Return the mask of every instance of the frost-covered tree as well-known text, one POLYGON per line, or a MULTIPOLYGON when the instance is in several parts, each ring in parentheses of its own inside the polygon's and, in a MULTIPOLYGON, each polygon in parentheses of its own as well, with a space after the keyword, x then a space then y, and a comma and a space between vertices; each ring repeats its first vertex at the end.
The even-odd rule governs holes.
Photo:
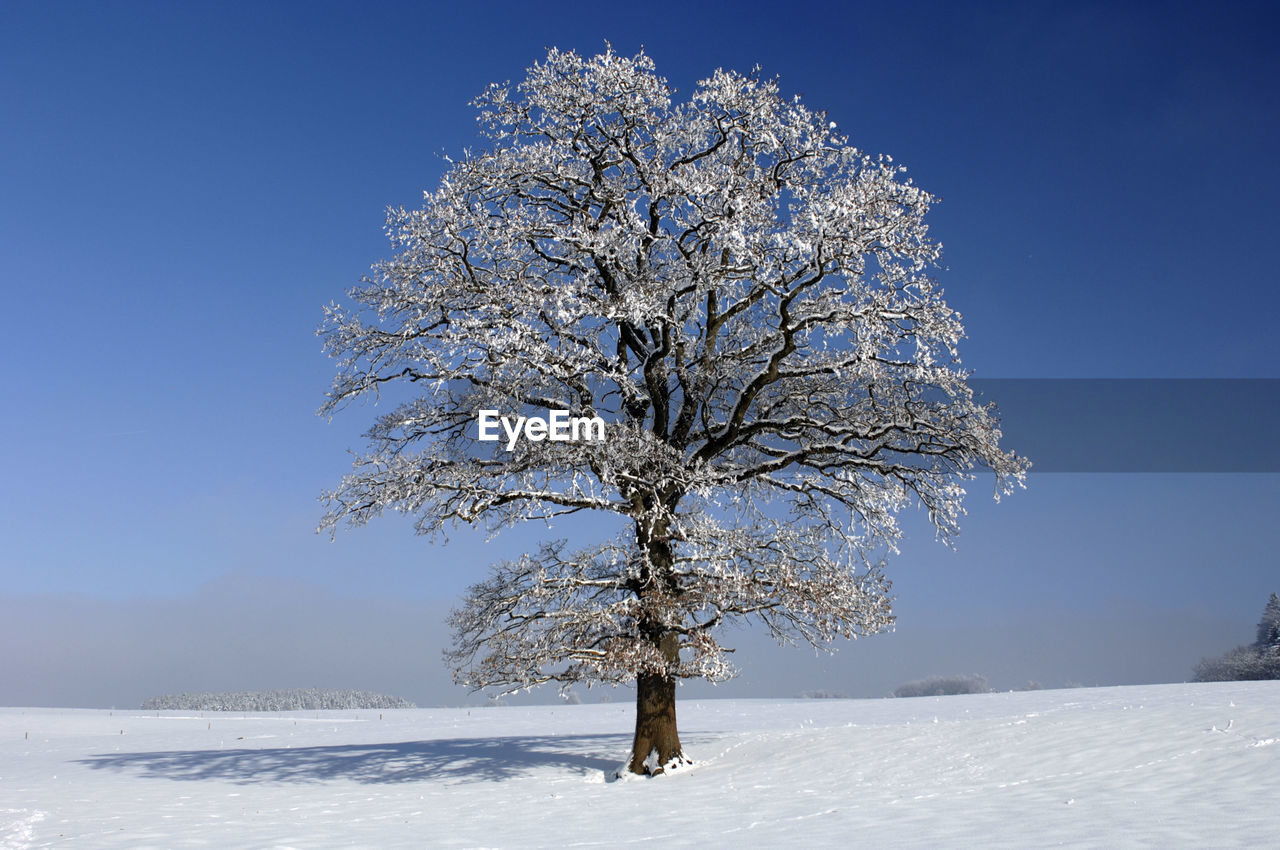
POLYGON ((1225 681, 1251 681, 1280 679, 1280 645, 1263 647, 1253 646, 1238 646, 1219 657, 1202 659, 1194 668, 1194 681, 1202 682, 1225 681))
POLYGON ((257 711, 384 709, 413 708, 414 704, 401 698, 366 691, 321 689, 310 688, 281 690, 231 692, 216 693, 169 694, 147 699, 141 705, 142 710, 257 711))
POLYGON ((903 684, 895 690, 893 696, 900 698, 989 693, 990 689, 987 679, 983 676, 974 674, 949 676, 936 676, 903 684))
POLYGON ((446 655, 459 681, 475 688, 517 690, 547 683, 636 682, 637 712, 630 771, 655 773, 685 761, 676 725, 675 692, 679 678, 725 679, 733 673, 717 631, 729 623, 758 620, 780 641, 814 644, 881 631, 893 622, 882 558, 898 540, 897 511, 921 503, 943 539, 956 533, 965 481, 978 469, 994 469, 997 497, 1022 481, 1026 462, 1000 449, 995 413, 974 400, 956 353, 963 326, 929 275, 940 255, 923 219, 932 200, 891 161, 853 148, 827 117, 781 95, 773 79, 717 70, 680 103, 646 55, 580 57, 552 49, 519 86, 493 85, 475 101, 488 146, 459 158, 420 209, 391 211, 387 226, 396 253, 349 293, 355 308, 330 305, 321 334, 340 367, 323 412, 395 389, 395 407, 371 426, 368 450, 328 498, 327 526, 364 523, 388 508, 414 515, 418 531, 432 534, 457 521, 499 529, 529 520, 586 512, 615 517, 625 532, 587 546, 555 542, 495 568, 452 615, 454 645, 446 655), (478 442, 478 411, 532 416, 559 409, 607 421, 604 441, 478 442))
POLYGON ((1280 596, 1273 592, 1269 598, 1257 627, 1256 640, 1252 645, 1238 646, 1220 657, 1202 659, 1195 667, 1193 673, 1195 681, 1280 680, 1280 596))

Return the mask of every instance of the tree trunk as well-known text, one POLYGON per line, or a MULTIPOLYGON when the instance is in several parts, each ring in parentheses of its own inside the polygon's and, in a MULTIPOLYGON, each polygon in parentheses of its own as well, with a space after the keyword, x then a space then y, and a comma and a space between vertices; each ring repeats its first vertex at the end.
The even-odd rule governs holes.
MULTIPOLYGON (((678 736, 675 699, 676 683, 674 676, 658 673, 641 673, 637 679, 636 727, 631 756, 627 769, 633 774, 654 775, 663 773, 667 768, 690 763, 684 756, 678 736)), ((660 645, 664 655, 671 656, 678 652, 676 634, 668 633, 661 638, 660 645)))
MULTIPOLYGON (((678 736, 675 705, 676 673, 679 666, 679 635, 664 626, 666 612, 659 610, 642 615, 639 630, 663 658, 665 670, 638 672, 635 735, 627 770, 635 774, 656 775, 682 764, 687 764, 678 736)), ((637 543, 645 555, 638 595, 643 602, 652 602, 674 593, 676 589, 672 572, 673 558, 665 521, 646 518, 636 522, 637 543)))

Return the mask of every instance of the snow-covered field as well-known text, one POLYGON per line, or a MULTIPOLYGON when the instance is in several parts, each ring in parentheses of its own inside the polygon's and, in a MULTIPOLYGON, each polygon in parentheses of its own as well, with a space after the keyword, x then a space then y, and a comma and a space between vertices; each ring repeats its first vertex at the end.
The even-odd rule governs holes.
POLYGON ((680 705, 682 739, 695 766, 654 780, 605 781, 626 754, 633 709, 628 704, 240 715, 0 708, 0 847, 267 847, 784 846, 1275 847, 1280 835, 1280 682, 1144 686, 893 700, 701 701, 680 705))

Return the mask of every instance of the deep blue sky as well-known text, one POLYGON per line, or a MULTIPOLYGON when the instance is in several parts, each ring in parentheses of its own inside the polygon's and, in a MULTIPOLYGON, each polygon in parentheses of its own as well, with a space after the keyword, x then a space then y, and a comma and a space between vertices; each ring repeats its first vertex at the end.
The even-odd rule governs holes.
MULTIPOLYGON (((970 331, 963 359, 980 377, 1280 377, 1279 305, 1273 248, 1280 229, 1280 66, 1277 15, 1269 5, 955 4, 607 4, 65 3, 9 1, 0 6, 0 252, 7 378, 0 427, 0 704, 130 705, 158 691, 306 685, 372 687, 427 702, 460 702, 440 675, 441 612, 496 558, 513 555, 545 533, 537 528, 489 541, 463 530, 445 547, 426 544, 395 518, 327 540, 314 534, 321 490, 336 483, 374 410, 354 407, 329 425, 314 415, 333 374, 314 335, 322 304, 336 298, 388 250, 381 229, 385 206, 417 203, 444 171, 441 157, 480 143, 468 100, 493 80, 515 79, 551 45, 583 52, 645 50, 682 93, 716 67, 762 68, 838 123, 862 149, 891 154, 943 201, 930 216, 948 267, 939 277, 970 331)), ((996 507, 982 481, 972 488, 970 521, 954 553, 935 543, 919 521, 890 572, 898 594, 899 631, 816 662, 804 651, 743 653, 739 693, 787 695, 814 687, 870 695, 927 673, 986 672, 997 686, 1181 679, 1199 657, 1247 640, 1268 592, 1280 589, 1274 516, 1280 503, 1277 475, 1033 475, 1029 490, 996 507)), ((1275 423, 1239 423, 1224 410, 1222 429, 1232 439, 1275 439, 1275 423)))

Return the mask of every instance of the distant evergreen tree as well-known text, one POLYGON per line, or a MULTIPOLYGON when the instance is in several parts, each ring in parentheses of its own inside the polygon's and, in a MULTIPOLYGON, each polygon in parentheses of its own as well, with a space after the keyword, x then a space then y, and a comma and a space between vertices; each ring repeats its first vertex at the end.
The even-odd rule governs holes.
POLYGON ((1258 625, 1256 647, 1260 648, 1272 646, 1280 646, 1280 596, 1273 592, 1270 596, 1258 625))
POLYGON ((1257 627, 1257 639, 1252 645, 1239 646, 1220 657, 1203 659, 1194 667, 1194 680, 1200 682, 1221 681, 1268 680, 1280 679, 1280 596, 1272 592, 1257 627))

